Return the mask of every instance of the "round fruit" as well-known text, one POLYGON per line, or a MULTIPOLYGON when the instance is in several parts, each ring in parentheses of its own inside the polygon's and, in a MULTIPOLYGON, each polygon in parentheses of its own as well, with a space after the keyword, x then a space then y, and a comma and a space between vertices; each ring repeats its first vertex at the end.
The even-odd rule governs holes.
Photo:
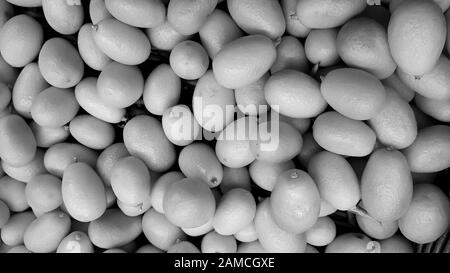
POLYGON ((399 228, 403 235, 409 240, 419 244, 424 244, 432 242, 436 240, 447 231, 450 223, 450 205, 448 197, 439 188, 434 185, 428 184, 420 184, 414 186, 414 194, 410 205, 407 211, 399 221, 399 228))
POLYGON ((111 186, 118 200, 129 206, 136 206, 138 207, 143 205, 144 201, 146 201, 150 195, 151 191, 151 177, 148 169, 143 161, 133 156, 125 157, 118 160, 113 166, 111 173, 111 186))
POLYGON ((174 244, 180 240, 185 239, 185 235, 181 229, 173 224, 162 214, 156 211, 152 208, 146 212, 142 218, 142 226, 143 232, 148 241, 153 245, 158 248, 162 250, 167 250, 174 244))
POLYGON ((420 130, 414 143, 406 149, 404 151, 405 156, 408 161, 409 166, 412 172, 425 173, 436 172, 444 170, 450 167, 450 126, 442 125, 434 125, 420 130))
POLYGON ((46 0, 42 0, 42 7, 46 21, 53 29, 61 34, 66 35, 75 34, 79 30, 83 23, 84 19, 84 12, 83 7, 80 0, 77 4, 70 3, 74 1, 62 1, 46 0))
POLYGON ((212 225, 217 233, 223 235, 232 235, 240 231, 252 222, 256 211, 256 203, 253 196, 249 191, 242 189, 232 189, 223 195, 219 203, 215 213, 212 225))
MULTIPOLYGON (((58 88, 67 88, 74 87, 81 80, 84 73, 84 63, 77 50, 70 42, 62 38, 51 38, 44 43, 39 54, 38 65, 43 78, 51 85, 58 88)), ((62 2, 60 1, 50 1, 53 2, 62 2)))
POLYGON ((365 167, 361 180, 361 197, 363 206, 370 216, 381 222, 391 222, 399 219, 407 210, 413 195, 413 184, 408 162, 401 152, 389 149, 378 149, 372 153, 365 167))
POLYGON ((319 216, 320 204, 320 198, 319 191, 311 177, 306 172, 296 169, 291 169, 280 174, 274 187, 270 199, 270 203, 272 215, 275 222, 283 229, 294 234, 300 234, 311 228, 316 222, 319 216))
POLYGON ((414 0, 410 1, 403 1, 392 14, 390 20, 388 30, 388 42, 390 47, 390 51, 394 60, 402 70, 409 74, 419 77, 433 70, 441 54, 445 44, 446 36, 446 21, 441 9, 434 1, 429 1, 414 0))
POLYGON ((70 122, 76 115, 79 109, 79 105, 76 100, 73 89, 63 89, 55 87, 49 87, 38 94, 34 100, 31 109, 31 116, 36 123, 41 126, 52 127, 60 127, 70 122))
POLYGON ((144 115, 139 115, 128 121, 123 130, 123 138, 125 146, 130 154, 139 158, 144 161, 148 168, 153 171, 162 172, 170 168, 176 160, 176 156, 174 146, 166 137, 161 124, 159 121, 152 117, 144 115))
POLYGON ((228 0, 227 3, 228 10, 231 16, 238 26, 247 33, 252 34, 262 34, 272 39, 276 39, 281 37, 285 31, 286 27, 286 24, 280 4, 276 1, 266 0, 228 0))
POLYGON ((163 204, 164 212, 168 220, 174 224, 182 228, 192 228, 200 226, 206 223, 214 216, 215 208, 215 200, 213 195, 207 184, 199 180, 186 178, 179 181, 172 183, 168 188, 164 196, 163 204))
POLYGON ((179 155, 178 160, 178 164, 181 170, 186 177, 202 181, 212 188, 218 186, 222 182, 223 174, 223 168, 221 164, 217 158, 216 154, 212 148, 206 144, 202 143, 194 143, 189 145, 182 149, 179 155))
POLYGON ((369 73, 359 69, 347 68, 333 70, 326 75, 323 80, 320 88, 323 96, 327 103, 341 114, 349 118, 356 120, 366 120, 375 116, 382 108, 386 101, 386 92, 385 88, 379 80, 369 73))
POLYGON ((70 227, 70 216, 60 211, 56 210, 44 214, 35 219, 27 228, 24 234, 24 244, 26 248, 35 253, 47 253, 54 252, 64 237, 69 233, 70 227))
POLYGON ((340 57, 347 65, 365 70, 373 74, 379 79, 385 79, 394 73, 397 66, 390 53, 386 29, 380 24, 374 20, 369 18, 357 18, 349 21, 341 28, 337 36, 337 50, 340 57))
POLYGON ((170 65, 176 75, 183 79, 188 80, 195 80, 200 78, 207 71, 209 64, 209 58, 207 53, 203 46, 195 41, 188 40, 178 43, 172 50, 169 59, 170 65))
POLYGON ((81 162, 69 165, 64 171, 61 187, 62 195, 65 207, 73 219, 83 222, 89 222, 97 219, 102 216, 106 209, 106 197, 104 185, 100 178, 92 168, 86 163, 81 162))
POLYGON ((268 37, 261 35, 251 35, 239 38, 225 45, 217 54, 214 58, 212 65, 215 78, 219 84, 227 88, 234 89, 243 87, 256 81, 262 77, 272 66, 276 59, 276 50, 273 43, 268 37))
POLYGON ((320 29, 337 27, 343 24, 351 18, 363 11, 367 7, 366 1, 356 0, 343 0, 339 1, 319 0, 298 0, 296 13, 300 22, 309 28, 320 29))
POLYGON ((325 110, 327 104, 320 91, 319 83, 307 74, 298 71, 287 69, 278 72, 272 75, 267 81, 264 87, 265 98, 268 104, 276 111, 283 115, 294 118, 310 118, 316 116, 325 110))
POLYGON ((9 115, 0 119, 0 158, 12 166, 22 166, 32 161, 35 156, 37 148, 36 141, 30 128, 23 118, 17 115, 9 115))
POLYGON ((154 0, 150 1, 146 0, 105 0, 105 6, 108 12, 117 19, 129 25, 141 28, 150 28, 155 27, 159 25, 165 21, 166 8, 163 3, 159 0, 154 0))
POLYGON ((316 119, 313 125, 313 136, 315 141, 323 148, 331 152, 343 155, 358 157, 366 156, 370 154, 375 146, 376 136, 370 127, 361 121, 353 120, 346 117, 334 111, 330 111, 322 114, 316 119))
POLYGON ((266 199, 258 204, 254 222, 255 222, 255 228, 258 235, 258 240, 265 251, 275 253, 304 253, 306 246, 305 234, 296 234, 290 233, 280 228, 273 218, 273 214, 271 210, 270 199, 266 199))
POLYGON ((117 20, 112 18, 107 18, 94 25, 93 35, 95 43, 101 51, 114 61, 127 65, 137 65, 142 63, 147 60, 150 55, 151 50, 151 46, 149 41, 145 34, 140 30, 117 20))
POLYGON ((14 67, 22 67, 32 62, 38 54, 43 42, 43 30, 41 25, 36 20, 29 16, 24 14, 20 14, 12 18, 5 23, 1 29, 0 34, 0 52, 7 63, 14 67))
POLYGON ((145 82, 143 94, 143 101, 146 108, 149 112, 155 115, 163 115, 164 111, 177 104, 180 98, 181 88, 181 80, 179 78, 168 64, 160 64, 149 75, 145 82))
POLYGON ((321 198, 325 200, 335 208, 341 210, 348 210, 354 208, 360 200, 360 190, 358 178, 351 166, 344 157, 327 151, 322 151, 313 156, 309 161, 308 172, 314 180, 317 185, 321 198))

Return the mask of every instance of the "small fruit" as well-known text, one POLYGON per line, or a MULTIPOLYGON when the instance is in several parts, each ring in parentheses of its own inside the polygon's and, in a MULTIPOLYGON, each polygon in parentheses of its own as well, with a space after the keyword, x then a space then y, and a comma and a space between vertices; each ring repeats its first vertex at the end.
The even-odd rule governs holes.
POLYGON ((291 169, 280 174, 274 187, 270 199, 270 205, 273 218, 276 223, 283 229, 291 233, 300 234, 311 228, 316 222, 319 216, 320 204, 320 198, 319 191, 311 177, 307 173, 297 169, 291 169))

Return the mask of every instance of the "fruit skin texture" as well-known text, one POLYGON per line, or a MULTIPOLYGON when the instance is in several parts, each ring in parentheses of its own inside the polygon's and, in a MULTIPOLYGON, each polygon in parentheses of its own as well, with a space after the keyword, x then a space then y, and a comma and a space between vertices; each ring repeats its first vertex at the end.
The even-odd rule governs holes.
POLYGON ((23 244, 23 236, 27 228, 37 217, 30 211, 25 211, 27 212, 17 213, 11 216, 6 224, 2 227, 1 232, 1 239, 4 244, 11 246, 15 246, 23 244))
POLYGON ((370 156, 363 173, 361 180, 361 197, 363 206, 370 216, 379 221, 390 222, 397 220, 405 214, 410 204, 413 193, 413 183, 409 167, 406 159, 401 152, 394 150, 382 149, 378 149, 370 156))
POLYGON ((26 199, 25 191, 26 185, 25 183, 21 182, 10 177, 6 175, 0 178, 0 198, 8 207, 11 212, 20 212, 24 211, 30 207, 26 199))
POLYGON ((445 44, 446 34, 446 21, 439 6, 432 1, 410 0, 412 1, 403 1, 399 7, 392 13, 388 28, 388 41, 393 59, 404 72, 416 76, 421 76, 433 70, 440 56, 445 44))
POLYGON ((221 10, 217 9, 208 17, 205 23, 199 31, 200 38, 203 45, 211 58, 212 58, 222 49, 224 45, 242 36, 243 35, 242 31, 236 24, 232 19, 229 14, 221 10))
POLYGON ((81 222, 89 222, 97 219, 102 216, 106 209, 106 197, 104 185, 100 178, 92 168, 86 163, 81 162, 79 163, 75 163, 67 167, 64 171, 61 188, 64 204, 71 217, 81 222))
POLYGON ((37 149, 35 156, 30 162, 22 166, 18 167, 12 166, 3 160, 1 163, 1 167, 4 173, 13 178, 22 182, 27 183, 36 175, 46 172, 43 162, 44 154, 43 150, 37 149))
POLYGON ((63 177, 64 170, 73 163, 78 162, 83 162, 88 163, 91 167, 95 167, 98 155, 95 151, 88 148, 80 144, 74 143, 57 143, 52 146, 45 152, 44 159, 44 165, 48 172, 54 175, 59 177, 63 177))
POLYGON ((311 177, 306 172, 296 169, 292 169, 281 173, 275 186, 272 191, 270 199, 270 205, 273 219, 280 227, 288 232, 295 234, 300 234, 306 231, 314 225, 318 219, 320 208, 320 196, 319 191, 311 177))
POLYGON ((68 215, 58 210, 57 210, 43 214, 37 218, 29 225, 24 234, 24 244, 26 248, 35 253, 49 253, 55 251, 61 241, 69 232, 71 223, 68 215))
POLYGON ((33 61, 33 60, 38 54, 43 41, 43 30, 39 22, 27 15, 22 14, 14 17, 9 20, 1 27, 0 36, 0 52, 7 63, 15 67, 22 67, 33 61))
POLYGON ((14 108, 22 117, 27 118, 31 118, 31 109, 34 98, 43 90, 49 87, 49 85, 42 76, 37 63, 30 63, 23 68, 18 76, 16 81, 12 90, 12 101, 14 108))
POLYGON ((249 171, 252 181, 257 185, 263 189, 267 191, 272 191, 277 182, 278 176, 283 172, 294 168, 295 166, 294 162, 291 160, 283 162, 277 163, 270 162, 258 160, 256 160, 251 163, 249 167, 249 171))
POLYGON ((397 66, 392 57, 389 50, 387 35, 385 28, 374 20, 369 18, 358 18, 348 21, 340 30, 337 37, 337 50, 341 58, 347 65, 365 70, 371 73, 380 79, 385 79, 394 73, 397 66))
POLYGON ((74 34, 79 30, 83 23, 84 19, 84 13, 82 4, 76 5, 70 5, 70 1, 48 0, 42 0, 42 7, 44 14, 45 18, 48 23, 53 29, 61 34, 65 35, 69 35, 74 34))
POLYGON ((297 4, 298 0, 281 0, 280 2, 283 12, 284 18, 285 16, 286 28, 286 32, 293 36, 301 38, 305 38, 311 30, 311 29, 302 24, 298 18, 298 16, 293 16, 291 15, 296 14, 297 4))
POLYGON ((284 162, 292 159, 301 151, 303 143, 303 139, 299 131, 289 124, 284 122, 274 122, 271 121, 260 123, 258 128, 259 132, 257 141, 252 141, 251 144, 252 152, 256 155, 256 159, 276 163, 284 162))
POLYGON ((187 40, 179 43, 172 49, 169 59, 170 65, 173 70, 178 77, 188 80, 193 80, 198 79, 208 71, 209 59, 208 54, 201 44, 191 40, 187 40))
POLYGON ((450 221, 450 205, 448 197, 443 193, 441 189, 431 184, 419 184, 414 186, 414 194, 411 204, 406 213, 399 221, 399 228, 403 235, 408 239, 419 244, 424 244, 432 242, 436 240, 448 229, 450 221))
POLYGON ((191 35, 197 33, 204 24, 208 17, 214 10, 217 4, 218 0, 179 0, 175 1, 170 1, 167 8, 167 19, 170 25, 178 32, 183 35, 191 35))
POLYGON ((343 24, 351 18, 363 11, 367 7, 366 1, 362 0, 299 0, 297 6, 297 15, 301 23, 302 23, 307 27, 316 29, 331 28, 339 26, 343 24))
POLYGON ((360 233, 347 233, 339 236, 335 238, 335 240, 328 245, 325 250, 325 253, 380 253, 380 246, 378 242, 371 241, 371 239, 365 235, 360 233))
POLYGON ((199 79, 195 87, 192 99, 193 114, 200 126, 206 130, 213 132, 221 132, 227 125, 231 125, 234 118, 234 111, 228 109, 235 104, 235 98, 233 90, 224 87, 219 84, 214 76, 213 72, 209 70, 199 79), (212 117, 211 113, 215 113, 212 117))
MULTIPOLYGON (((439 121, 446 122, 450 122, 450 100, 436 100, 427 98, 421 95, 417 94, 414 101, 416 104, 417 108, 419 108, 422 114, 426 116, 429 121, 430 117, 431 117, 439 121)), ((430 125, 434 123, 429 123, 426 125, 430 125)))
POLYGON ((429 173, 441 171, 450 167, 450 126, 442 125, 435 125, 420 130, 416 139, 413 144, 403 151, 407 159, 412 172, 423 173, 429 173))
POLYGON ((223 174, 223 168, 216 156, 215 151, 211 147, 206 144, 202 143, 194 143, 185 147, 180 153, 178 158, 178 162, 180 169, 186 177, 195 179, 199 179, 207 184, 212 188, 218 186, 222 182, 223 174))
POLYGON ((55 87, 62 88, 69 88, 75 86, 82 79, 84 72, 84 63, 77 50, 66 40, 62 38, 53 38, 46 41, 43 45, 39 54, 38 65, 43 78, 50 84, 55 87))
POLYGON ((49 87, 38 94, 33 101, 31 109, 31 116, 35 122, 41 126, 52 127, 58 127, 63 126, 72 120, 76 115, 79 109, 79 107, 74 94, 73 89, 64 89, 53 87, 49 87))
POLYGON ((105 0, 91 0, 89 6, 89 13, 92 24, 96 24, 103 20, 104 19, 108 18, 112 18, 112 16, 106 8, 105 4, 105 0))
POLYGON ((304 253, 306 246, 305 234, 296 234, 290 233, 280 228, 273 218, 273 214, 271 209, 270 198, 268 198, 258 204, 254 221, 255 223, 255 228, 258 235, 258 239, 265 251, 272 253, 304 253))
POLYGON ((95 246, 106 249, 123 246, 135 240, 142 232, 142 226, 141 217, 130 217, 125 215, 118 209, 109 209, 99 218, 89 223, 88 232, 89 237, 95 246))
POLYGON ((115 107, 108 104, 99 96, 97 88, 97 83, 98 79, 94 77, 85 77, 75 88, 75 97, 78 103, 86 112, 95 117, 106 122, 111 123, 118 123, 124 118, 126 111, 125 109, 115 107))
POLYGON ((311 31, 308 35, 305 42, 305 50, 306 56, 311 63, 324 67, 330 66, 336 64, 339 60, 339 56, 337 50, 337 38, 338 32, 336 28, 330 28, 328 29, 316 29, 311 31))
POLYGON ((230 14, 238 26, 247 33, 252 34, 262 34, 272 39, 276 39, 282 36, 286 29, 286 24, 281 7, 278 1, 266 0, 227 0, 227 6, 230 14))
POLYGON ((123 130, 123 139, 126 147, 130 154, 139 158, 144 161, 150 170, 158 172, 163 172, 171 167, 176 160, 176 156, 174 146, 166 137, 163 131, 161 123, 154 118, 149 116, 139 115, 128 121, 123 130))
POLYGON ((109 57, 115 61, 127 65, 137 65, 142 63, 147 60, 150 55, 151 50, 151 46, 149 41, 145 34, 140 30, 112 18, 101 20, 97 25, 94 26, 93 34, 94 40, 99 49, 109 57))
POLYGON ((398 149, 403 149, 411 145, 414 141, 417 135, 417 122, 411 107, 399 94, 389 87, 387 87, 387 98, 384 106, 377 115, 369 120, 369 124, 376 134, 378 140, 385 145, 398 149))
POLYGON ((361 121, 352 120, 334 111, 330 111, 322 114, 316 119, 313 125, 313 136, 315 141, 323 148, 331 152, 343 155, 358 157, 363 157, 370 154, 375 146, 376 136, 372 129, 361 121))
POLYGON ((44 212, 48 212, 58 208, 63 202, 61 190, 61 181, 59 178, 49 174, 40 174, 33 177, 27 184, 25 191, 26 198, 28 203, 33 210, 44 212))
POLYGON ((381 110, 385 103, 386 99, 386 90, 380 81, 371 74, 362 70, 350 68, 343 68, 331 71, 325 76, 320 87, 323 96, 330 106, 334 108, 338 112, 347 117, 356 120, 366 120, 372 118, 381 110))
POLYGON ((144 202, 149 198, 151 191, 151 177, 146 165, 139 159, 132 156, 128 156, 120 159, 115 163, 111 172, 111 185, 114 192, 118 199, 123 203, 129 206, 142 206, 144 202))
POLYGON ((306 238, 308 244, 315 246, 325 246, 332 242, 336 235, 336 225, 333 220, 329 217, 320 217, 317 221, 313 227, 308 230, 305 234, 306 238))
POLYGON ((6 161, 9 165, 18 167, 26 164, 33 160, 36 154, 37 146, 34 136, 30 128, 23 118, 17 115, 9 115, 0 119, 0 156, 3 161, 6 161))
POLYGON ((70 121, 69 129, 72 136, 80 143, 90 148, 95 149, 104 149, 113 143, 115 135, 114 127, 110 124, 106 122, 96 118, 90 115, 79 115, 70 121))
POLYGON ((169 221, 182 228, 191 228, 198 227, 206 223, 214 216, 216 203, 213 194, 207 185, 203 181, 187 178, 186 178, 179 181, 172 183, 168 188, 164 196, 163 205, 165 214, 169 221))
POLYGON ((214 216, 212 225, 217 233, 223 235, 233 235, 252 223, 256 212, 256 203, 251 193, 246 190, 237 188, 229 191, 224 195, 219 203, 214 216))
POLYGON ((401 235, 395 235, 387 239, 379 241, 381 245, 381 253, 414 253, 414 250, 412 245, 411 242, 401 235))
POLYGON ((398 221, 388 222, 379 222, 369 217, 364 216, 356 215, 356 220, 359 227, 365 234, 375 239, 379 240, 386 239, 392 236, 397 232, 398 228, 398 221))
POLYGON ((167 21, 153 28, 144 29, 146 34, 151 43, 152 47, 162 50, 170 51, 179 43, 190 38, 190 35, 183 35, 177 32, 167 21))
POLYGON ((97 83, 97 91, 101 100, 106 104, 116 108, 125 108, 130 106, 136 102, 140 98, 143 93, 144 87, 144 79, 141 72, 138 67, 134 66, 126 65, 116 62, 111 62, 103 69, 98 78, 97 83))
POLYGON ((108 64, 111 62, 111 59, 102 52, 95 43, 92 32, 93 32, 93 24, 89 23, 85 23, 80 29, 78 33, 77 45, 81 57, 86 64, 93 69, 100 71, 108 64))
POLYGON ((268 79, 264 86, 264 92, 267 103, 272 106, 278 106, 278 110, 280 114, 293 118, 309 118, 317 116, 320 113, 325 110, 327 104, 320 91, 320 87, 316 80, 303 72, 287 69, 275 73, 268 79))
POLYGON ((318 153, 309 160, 308 172, 314 180, 317 185, 321 198, 325 200, 338 210, 348 210, 354 208, 360 200, 360 190, 358 178, 351 166, 344 157, 327 151, 323 151, 318 153))
POLYGON ((214 58, 212 64, 214 75, 219 84, 227 88, 234 89, 243 87, 256 81, 262 77, 272 66, 276 59, 276 50, 272 41, 264 35, 249 35, 235 40, 224 46, 217 54, 214 58))
POLYGON ((109 13, 117 19, 129 25, 141 28, 150 28, 155 27, 164 22, 165 18, 166 8, 163 3, 159 0, 105 0, 105 6, 109 13))
POLYGON ((406 73, 400 69, 397 70, 398 77, 400 78, 403 83, 421 95, 426 97, 430 99, 439 100, 450 100, 450 77, 448 76, 450 73, 450 60, 443 54, 439 59, 436 65, 430 72, 423 75, 420 78, 416 78, 412 75, 406 73))
POLYGON ((158 212, 152 208, 146 212, 142 218, 142 226, 143 232, 145 236, 151 244, 160 249, 166 251, 179 240, 183 240, 187 237, 180 228, 168 221, 164 214, 158 212))
POLYGON ((148 77, 145 82, 143 94, 143 101, 146 108, 149 112, 155 115, 162 115, 166 109, 175 105, 176 105, 179 100, 181 91, 181 81, 180 79, 168 64, 161 64, 152 71, 148 77))

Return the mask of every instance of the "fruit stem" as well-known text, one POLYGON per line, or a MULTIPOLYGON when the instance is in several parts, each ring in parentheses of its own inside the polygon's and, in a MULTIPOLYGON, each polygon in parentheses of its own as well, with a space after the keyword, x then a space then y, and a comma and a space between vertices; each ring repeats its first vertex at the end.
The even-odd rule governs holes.
POLYGON ((367 211, 358 205, 356 205, 356 206, 348 210, 350 212, 360 216, 369 218, 381 224, 381 222, 375 219, 371 216, 369 215, 367 211))

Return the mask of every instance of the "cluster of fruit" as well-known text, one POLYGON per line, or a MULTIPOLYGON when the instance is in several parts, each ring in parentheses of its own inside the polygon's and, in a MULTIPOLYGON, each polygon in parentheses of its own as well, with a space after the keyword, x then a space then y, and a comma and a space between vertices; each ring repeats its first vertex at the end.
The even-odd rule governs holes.
POLYGON ((449 229, 450 209, 448 194, 450 158, 450 34, 450 0, 396 0, 386 1, 344 0, 126 0, 0 0, 0 206, 1 252, 304 252, 413 252, 413 243, 424 244, 436 241, 449 229), (340 211, 355 217, 357 232, 341 232, 334 218, 340 211))

